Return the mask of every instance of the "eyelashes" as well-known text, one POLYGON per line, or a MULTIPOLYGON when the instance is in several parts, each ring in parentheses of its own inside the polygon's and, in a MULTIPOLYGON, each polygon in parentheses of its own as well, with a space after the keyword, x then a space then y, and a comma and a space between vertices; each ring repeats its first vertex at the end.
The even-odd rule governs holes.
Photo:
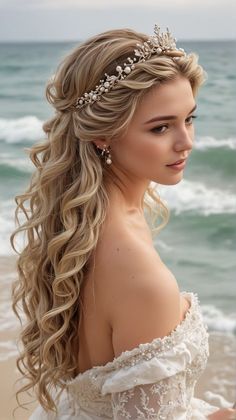
POLYGON ((197 118, 197 115, 193 115, 188 118, 197 118))
MULTIPOLYGON (((164 127, 169 127, 167 126, 169 125, 165 124, 163 125, 162 125, 155 127, 152 129, 151 130, 152 132, 156 132, 160 134, 164 133, 166 131, 155 131, 158 130, 164 127)), ((197 115, 194 115, 190 116, 186 119, 189 120, 190 118, 194 119, 198 117, 197 115)), ((191 122, 189 123, 187 124, 190 125, 193 123, 191 122)))

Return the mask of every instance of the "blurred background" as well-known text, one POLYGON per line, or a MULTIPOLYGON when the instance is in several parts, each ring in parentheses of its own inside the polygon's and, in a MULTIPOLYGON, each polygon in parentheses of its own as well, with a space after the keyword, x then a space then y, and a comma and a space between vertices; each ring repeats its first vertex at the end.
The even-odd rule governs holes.
MULTIPOLYGON (((177 46, 184 48, 187 53, 194 51, 199 55, 199 62, 207 72, 208 78, 198 95, 195 125, 195 144, 181 182, 174 186, 158 186, 159 194, 167 203, 171 211, 169 225, 155 238, 155 245, 162 258, 175 275, 181 290, 198 292, 204 318, 210 333, 210 356, 207 370, 197 388, 197 394, 216 404, 223 400, 230 401, 235 399, 236 355, 236 260, 235 256, 236 242, 236 123, 235 115, 236 69, 236 2, 232 0, 218 1, 156 0, 113 0, 112 4, 107 0, 0 0, 0 264, 0 364, 5 380, 0 383, 3 410, 0 419, 7 420, 11 418, 10 410, 15 405, 12 384, 16 377, 14 361, 17 353, 16 342, 18 323, 10 308, 10 285, 15 276, 15 255, 9 244, 9 236, 14 228, 15 195, 22 193, 27 188, 30 176, 34 168, 24 149, 43 138, 42 123, 54 113, 45 98, 45 84, 65 54, 80 42, 95 34, 112 28, 127 27, 152 35, 155 22, 164 30, 168 27, 177 40, 177 46)), ((22 412, 16 419, 27 419, 27 415, 22 412)))

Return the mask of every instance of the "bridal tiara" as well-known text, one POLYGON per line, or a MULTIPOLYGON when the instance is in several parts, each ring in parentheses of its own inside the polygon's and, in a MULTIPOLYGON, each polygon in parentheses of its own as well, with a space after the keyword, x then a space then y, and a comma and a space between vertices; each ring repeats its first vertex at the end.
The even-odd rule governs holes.
POLYGON ((124 66, 119 65, 116 67, 117 75, 109 75, 105 73, 105 78, 100 80, 100 84, 96 86, 95 90, 85 93, 76 100, 75 107, 76 109, 83 108, 85 105, 93 103, 100 100, 102 95, 107 92, 110 91, 117 82, 127 77, 132 71, 137 63, 148 60, 153 54, 162 55, 162 54, 170 56, 175 60, 177 60, 182 56, 186 56, 186 53, 183 48, 177 48, 176 43, 177 39, 173 37, 168 28, 165 34, 160 32, 160 27, 155 24, 154 29, 154 35, 149 37, 147 41, 142 44, 137 43, 136 45, 138 48, 134 50, 134 58, 129 57, 125 60, 128 61, 122 65, 124 66))

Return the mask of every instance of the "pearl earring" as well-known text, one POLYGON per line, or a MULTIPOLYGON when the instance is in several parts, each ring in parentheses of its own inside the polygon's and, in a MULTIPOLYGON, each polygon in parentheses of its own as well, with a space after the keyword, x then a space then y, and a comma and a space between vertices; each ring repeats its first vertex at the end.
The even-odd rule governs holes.
MULTIPOLYGON (((101 156, 104 156, 105 154, 105 160, 108 165, 110 165, 112 163, 111 156, 110 152, 108 148, 106 148, 106 145, 104 145, 102 151, 101 156)), ((96 147, 99 149, 101 149, 98 146, 96 147)))

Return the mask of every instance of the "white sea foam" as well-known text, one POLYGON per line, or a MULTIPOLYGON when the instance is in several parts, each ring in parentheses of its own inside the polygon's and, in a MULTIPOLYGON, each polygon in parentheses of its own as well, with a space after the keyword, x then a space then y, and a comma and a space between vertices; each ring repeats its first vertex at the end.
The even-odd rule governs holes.
MULTIPOLYGON (((180 183, 170 186, 165 186, 152 183, 158 191, 162 200, 165 201, 168 207, 177 214, 180 214, 184 212, 193 212, 193 213, 205 216, 213 214, 232 214, 236 213, 236 195, 229 191, 224 191, 219 189, 207 188, 207 186, 199 182, 194 182, 183 179, 180 183)), ((11 248, 9 240, 9 235, 15 229, 14 214, 15 204, 13 200, 5 200, 0 205, 0 255, 11 255, 15 252, 11 248)), ((24 245, 24 232, 16 236, 16 241, 18 252, 24 245)), ((19 215, 20 222, 25 220, 21 212, 19 215)), ((148 195, 146 200, 149 200, 148 195)))
POLYGON ((0 362, 6 361, 7 360, 13 357, 16 357, 19 353, 17 349, 17 346, 14 340, 6 340, 8 341, 4 341, 0 342, 0 362))
MULTIPOLYGON (((44 121, 33 115, 27 115, 21 118, 9 119, 0 118, 0 140, 4 141, 7 143, 18 143, 26 141, 33 142, 37 141, 45 137, 45 133, 43 132, 42 125, 44 121)), ((209 148, 225 148, 233 150, 236 150, 236 138, 232 137, 220 139, 210 136, 197 136, 196 134, 194 145, 195 148, 199 150, 205 150, 209 148)))
POLYGON ((33 169, 35 168, 33 164, 29 158, 27 156, 26 158, 14 157, 9 153, 0 153, 0 165, 3 164, 15 169, 16 167, 17 169, 18 170, 24 172, 32 173, 33 169))
POLYGON ((174 249, 162 240, 160 240, 159 238, 155 240, 155 243, 158 248, 159 249, 169 253, 170 252, 174 251, 172 250, 174 249))
POLYGON ((42 129, 42 125, 43 121, 42 121, 35 116, 28 115, 30 116, 26 116, 16 119, 0 119, 0 139, 8 143, 19 143, 23 141, 37 141, 46 136, 42 129))
POLYGON ((217 139, 211 136, 204 136, 200 137, 196 136, 194 144, 195 149, 204 151, 210 148, 224 148, 234 150, 236 150, 236 138, 231 137, 229 138, 221 139, 217 139))
POLYGON ((202 312, 204 319, 208 326, 210 331, 222 332, 233 333, 236 335, 236 313, 230 314, 224 314, 223 311, 211 304, 207 304, 209 305, 202 305, 202 312))
MULTIPOLYGON (((211 391, 205 391, 204 396, 207 402, 208 402, 211 404, 221 408, 228 408, 232 407, 232 402, 231 402, 227 400, 221 395, 211 391)), ((218 379, 219 381, 219 378, 218 379)))
MULTIPOLYGON (((13 200, 6 200, 0 203, 0 256, 16 255, 15 251, 12 249, 10 241, 10 236, 14 229, 19 226, 15 223, 14 218, 15 204, 13 200)), ((14 242, 17 251, 20 252, 24 248, 26 243, 25 238, 26 235, 25 232, 22 232, 18 235, 16 235, 14 242)), ((25 217, 21 210, 18 215, 19 220, 21 225, 25 221, 25 217)))
POLYGON ((174 210, 176 214, 192 211, 198 214, 205 215, 227 213, 236 213, 236 195, 230 191, 213 188, 209 188, 204 184, 200 182, 195 182, 183 179, 179 184, 169 186, 155 185, 160 194, 160 196, 167 204, 169 208, 174 210))

